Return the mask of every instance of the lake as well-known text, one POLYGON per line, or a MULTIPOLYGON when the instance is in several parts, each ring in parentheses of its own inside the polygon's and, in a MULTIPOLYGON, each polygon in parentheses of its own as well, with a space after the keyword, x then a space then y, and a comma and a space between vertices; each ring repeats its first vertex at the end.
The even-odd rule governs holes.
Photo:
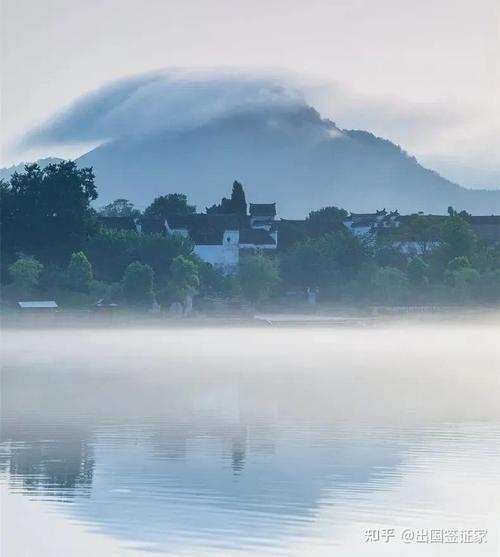
POLYGON ((500 384, 499 330, 495 323, 446 323, 351 326, 176 328, 129 328, 4 330, 2 337, 2 384, 0 468, 2 507, 2 554, 6 557, 171 556, 328 556, 351 557, 417 555, 499 556, 500 384))

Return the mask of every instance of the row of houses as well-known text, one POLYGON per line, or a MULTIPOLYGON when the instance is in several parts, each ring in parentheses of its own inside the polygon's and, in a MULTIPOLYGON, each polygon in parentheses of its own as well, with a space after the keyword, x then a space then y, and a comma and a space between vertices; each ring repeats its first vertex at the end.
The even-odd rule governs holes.
MULTIPOLYGON (((400 215, 397 210, 388 212, 384 209, 368 214, 351 213, 343 224, 356 235, 364 235, 378 233, 383 230, 393 230, 398 228, 407 223, 416 216, 423 216, 427 221, 437 225, 442 223, 447 217, 447 215, 427 215, 420 213, 409 215, 400 215)), ((500 215, 478 216, 463 214, 462 217, 467 222, 474 233, 480 240, 495 243, 500 241, 500 215)))
MULTIPOLYGON (((285 236, 290 225, 307 234, 307 220, 297 220, 277 219, 276 203, 262 204, 249 203, 249 215, 192 213, 168 215, 165 220, 125 217, 101 217, 101 223, 108 228, 134 231, 138 234, 167 233, 189 238, 194 243, 194 251, 200 258, 227 273, 237 272, 241 255, 246 251, 272 251, 287 243, 285 236)), ((371 213, 350 213, 343 222, 344 226, 356 236, 374 239, 386 237, 404 253, 420 255, 439 240, 427 239, 425 246, 421 239, 398 238, 397 231, 400 227, 408 223, 416 215, 400 215, 398 211, 388 211, 384 209, 371 213)), ((464 217, 479 240, 500 244, 500 216, 475 216, 465 215, 464 217)), ((439 224, 448 217, 441 215, 424 215, 428 222, 439 224)))
POLYGON ((101 223, 108 228, 134 231, 139 234, 167 233, 189 238, 193 243, 195 253, 203 260, 228 273, 236 272, 239 266, 240 254, 245 251, 261 251, 276 250, 278 245, 278 227, 279 223, 276 219, 276 204, 257 204, 249 203, 249 215, 225 214, 207 214, 203 213, 185 214, 175 214, 167 216, 164 221, 152 219, 125 217, 101 217, 101 223))

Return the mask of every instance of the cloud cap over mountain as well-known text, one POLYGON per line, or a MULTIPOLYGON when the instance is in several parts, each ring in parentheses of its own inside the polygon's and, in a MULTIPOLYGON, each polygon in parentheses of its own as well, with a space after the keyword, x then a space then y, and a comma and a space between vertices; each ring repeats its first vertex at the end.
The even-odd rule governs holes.
POLYGON ((191 72, 179 70, 143 75, 113 83, 83 97, 48 123, 36 129, 24 138, 25 145, 93 142, 97 147, 80 158, 80 163, 95 167, 102 203, 118 197, 127 197, 140 206, 146 205, 157 195, 175 191, 184 192, 202 209, 224 195, 234 179, 242 181, 253 201, 278 201, 282 216, 299 216, 325 205, 335 205, 358 211, 370 211, 380 207, 395 208, 405 212, 420 211, 444 213, 449 205, 479 213, 500 212, 500 192, 469 192, 419 165, 417 161, 394 144, 363 131, 343 130, 309 106, 295 81, 278 76, 237 73, 191 72))
POLYGON ((220 117, 236 112, 259 108, 285 108, 305 106, 305 102, 298 88, 283 77, 259 76, 249 73, 237 73, 177 70, 146 74, 114 82, 84 96, 50 120, 26 135, 22 141, 25 145, 93 142, 114 140, 126 136, 145 135, 162 131, 177 131, 198 126, 220 117))

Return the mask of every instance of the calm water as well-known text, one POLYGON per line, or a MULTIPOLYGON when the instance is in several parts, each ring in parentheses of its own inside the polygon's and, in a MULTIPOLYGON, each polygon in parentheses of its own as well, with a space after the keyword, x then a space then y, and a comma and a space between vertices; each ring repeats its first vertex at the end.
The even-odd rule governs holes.
POLYGON ((2 422, 0 453, 0 484, 2 491, 2 557, 38 556, 63 557, 163 555, 226 556, 292 555, 297 556, 444 555, 499 556, 500 448, 498 327, 465 324, 454 326, 370 328, 251 328, 247 329, 7 331, 3 333, 2 422))

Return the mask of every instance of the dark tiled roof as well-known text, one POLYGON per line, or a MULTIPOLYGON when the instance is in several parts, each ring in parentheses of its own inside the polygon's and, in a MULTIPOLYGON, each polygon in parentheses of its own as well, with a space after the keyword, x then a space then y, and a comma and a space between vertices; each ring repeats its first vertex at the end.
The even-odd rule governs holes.
POLYGON ((476 216, 472 215, 465 218, 465 220, 469 223, 471 229, 478 239, 488 242, 500 242, 500 215, 492 215, 476 216))
POLYGON ((108 229, 119 230, 129 230, 136 231, 136 228, 133 217, 102 217, 102 216, 98 219, 100 224, 104 227, 108 229))
POLYGON ((357 219, 367 219, 365 218, 375 219, 377 215, 377 213, 350 213, 349 217, 347 218, 350 218, 354 220, 357 219))
POLYGON ((478 239, 483 241, 490 242, 500 242, 500 222, 496 223, 482 223, 470 222, 469 224, 471 229, 478 239))
POLYGON ((250 203, 249 210, 250 215, 255 217, 259 217, 276 216, 276 203, 266 204, 258 204, 250 203))
POLYGON ((162 234, 166 232, 166 228, 165 225, 164 220, 160 219, 146 218, 142 218, 140 222, 141 224, 141 230, 143 234, 162 234))
POLYGON ((401 225, 406 225, 412 222, 414 219, 419 218, 424 219, 428 224, 432 225, 436 225, 440 224, 445 221, 449 217, 446 215, 418 214, 412 214, 410 215, 400 215, 397 219, 401 225))
POLYGON ((362 217, 354 219, 351 226, 352 228, 363 227, 367 227, 374 226, 377 222, 375 218, 367 216, 368 217, 362 217))
POLYGON ((306 220, 304 219, 285 219, 281 218, 279 222, 285 224, 289 224, 301 226, 303 225, 304 227, 306 224, 306 220))
POLYGON ((169 215, 167 219, 169 227, 175 229, 185 228, 190 229, 212 229, 214 228, 226 230, 238 230, 242 223, 242 217, 234 214, 209 214, 198 213, 194 214, 183 214, 169 215))
POLYGON ((240 232, 240 244, 267 245, 275 245, 276 243, 272 236, 268 232, 264 230, 252 229, 242 229, 240 232))
POLYGON ((189 231, 189 236, 193 243, 197 245, 221 245, 223 242, 224 229, 193 229, 189 231))
POLYGON ((194 243, 198 245, 219 245, 223 243, 224 230, 239 230, 242 225, 246 225, 246 219, 237 215, 197 214, 168 215, 167 220, 168 224, 171 229, 187 229, 189 236, 194 243))
POLYGON ((475 224, 480 225, 495 225, 500 226, 500 215, 496 215, 476 216, 472 215, 465 218, 466 221, 471 225, 475 224))

